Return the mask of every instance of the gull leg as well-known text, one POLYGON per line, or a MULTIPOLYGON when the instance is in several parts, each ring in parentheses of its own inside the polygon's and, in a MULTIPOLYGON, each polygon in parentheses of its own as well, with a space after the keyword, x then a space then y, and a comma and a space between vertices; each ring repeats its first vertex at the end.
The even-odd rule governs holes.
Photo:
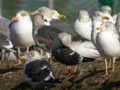
POLYGON ((72 72, 71 71, 71 66, 67 66, 68 72, 68 76, 70 76, 72 72))
POLYGON ((5 55, 5 49, 2 49, 2 53, 0 54, 2 54, 1 61, 4 61, 5 55))
MULTIPOLYGON (((18 57, 20 57, 20 47, 18 47, 18 57)), ((18 64, 21 64, 22 63, 18 58, 18 64)))
POLYGON ((43 51, 44 50, 40 49, 40 54, 43 55, 43 51))
POLYGON ((109 61, 108 68, 111 68, 111 60, 112 62, 111 58, 109 61))
POLYGON ((108 75, 107 65, 108 67, 107 63, 108 65, 107 60, 107 59, 105 59, 105 65, 106 75, 108 75))
POLYGON ((29 51, 29 47, 28 45, 26 52, 28 53, 29 51))
POLYGON ((73 71, 77 72, 77 70, 78 66, 76 64, 74 69, 76 69, 73 71))
POLYGON ((112 71, 114 72, 115 71, 114 67, 115 69, 115 58, 113 58, 113 65, 112 69, 113 67, 112 71))

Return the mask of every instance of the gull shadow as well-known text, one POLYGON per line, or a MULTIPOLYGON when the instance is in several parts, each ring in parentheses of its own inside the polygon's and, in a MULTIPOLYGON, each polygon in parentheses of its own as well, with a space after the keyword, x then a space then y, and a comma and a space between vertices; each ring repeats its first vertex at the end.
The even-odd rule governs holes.
MULTIPOLYGON (((13 90, 33 90, 33 89, 31 85, 25 81, 26 82, 23 82, 18 85, 14 88, 10 89, 13 90)), ((44 84, 39 87, 36 87, 34 90, 48 90, 52 88, 53 87, 55 87, 55 84, 51 85, 53 84, 45 84, 47 85, 44 84)))
POLYGON ((8 72, 13 72, 18 70, 22 70, 22 68, 11 67, 13 68, 5 69, 0 69, 0 74, 4 74, 8 72))
POLYGON ((12 90, 26 90, 27 89, 32 90, 32 86, 26 82, 23 82, 21 83, 17 86, 16 87, 11 89, 12 90))
MULTIPOLYGON (((100 73, 105 71, 106 70, 102 70, 98 71, 95 71, 89 74, 78 80, 72 83, 73 84, 66 88, 69 89, 73 87, 73 86, 79 83, 81 83, 86 79, 94 76, 100 73)), ((79 86, 80 88, 81 90, 81 86, 79 86)), ((102 90, 102 89, 101 88, 101 90, 102 90)))
POLYGON ((114 82, 109 82, 108 84, 108 80, 106 81, 102 84, 102 87, 98 90, 112 90, 112 88, 120 88, 120 81, 114 82))

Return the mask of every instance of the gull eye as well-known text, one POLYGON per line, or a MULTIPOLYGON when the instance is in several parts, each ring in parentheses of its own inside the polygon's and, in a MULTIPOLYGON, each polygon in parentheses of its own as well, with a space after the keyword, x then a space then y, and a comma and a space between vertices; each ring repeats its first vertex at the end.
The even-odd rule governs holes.
POLYGON ((108 27, 108 25, 105 25, 105 27, 108 27))
POLYGON ((99 14, 96 14, 96 16, 99 16, 99 14))
POLYGON ((45 22, 49 22, 45 19, 44 20, 45 22))
POLYGON ((22 13, 21 16, 26 16, 27 14, 26 13, 22 13))

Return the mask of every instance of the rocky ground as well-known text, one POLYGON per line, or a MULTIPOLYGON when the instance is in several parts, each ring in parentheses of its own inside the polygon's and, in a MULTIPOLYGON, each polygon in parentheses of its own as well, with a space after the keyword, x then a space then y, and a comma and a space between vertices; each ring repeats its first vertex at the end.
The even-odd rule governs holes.
MULTIPOLYGON (((79 65, 78 66, 77 72, 74 72, 74 67, 72 70, 73 72, 71 76, 67 76, 66 72, 67 74, 66 66, 63 65, 57 62, 53 62, 52 65, 55 75, 58 79, 62 81, 62 83, 60 84, 47 85, 45 88, 47 90, 120 90, 120 60, 116 61, 115 70, 115 72, 112 72, 112 69, 108 69, 109 73, 107 76, 105 75, 104 62, 103 60, 97 60, 99 61, 86 62, 79 65)), ((16 65, 17 62, 15 61, 4 61, 0 63, 0 90, 32 90, 31 84, 30 86, 26 81, 25 81, 22 69, 23 69, 23 65, 16 65)), ((40 88, 38 89, 38 88, 35 90, 41 90, 40 88)))

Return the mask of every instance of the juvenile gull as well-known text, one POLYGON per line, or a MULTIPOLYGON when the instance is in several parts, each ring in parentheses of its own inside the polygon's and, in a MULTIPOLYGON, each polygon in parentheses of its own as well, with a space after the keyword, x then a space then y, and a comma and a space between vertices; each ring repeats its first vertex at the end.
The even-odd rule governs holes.
MULTIPOLYGON (((66 33, 60 33, 54 42, 54 45, 52 50, 52 54, 55 58, 57 60, 63 64, 68 65, 68 66, 75 65, 79 64, 87 58, 93 58, 100 57, 100 54, 99 53, 91 42, 85 39, 76 40, 74 40, 70 34, 66 33)), ((78 37, 76 38, 78 39, 78 37)))
POLYGON ((42 84, 46 84, 59 83, 59 80, 56 79, 53 73, 53 71, 51 65, 47 62, 43 60, 42 59, 40 54, 36 51, 31 51, 25 56, 23 56, 26 61, 26 63, 24 65, 24 75, 25 79, 29 82, 28 83, 32 85, 34 89, 42 84))

